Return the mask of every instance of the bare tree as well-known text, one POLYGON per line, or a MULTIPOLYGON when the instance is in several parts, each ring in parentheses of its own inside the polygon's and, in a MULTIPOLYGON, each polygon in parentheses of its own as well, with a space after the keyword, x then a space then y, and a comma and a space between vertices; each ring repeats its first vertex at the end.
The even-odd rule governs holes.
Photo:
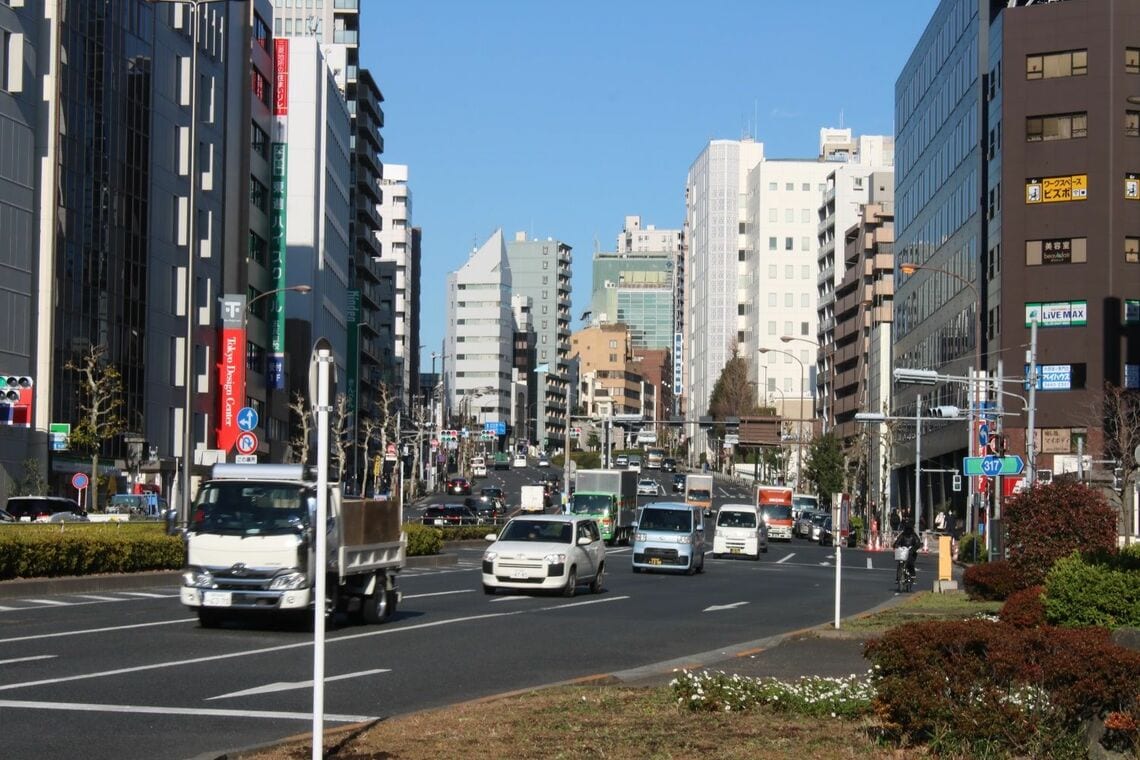
POLYGON ((310 413, 309 406, 305 399, 299 392, 295 392, 292 401, 288 407, 295 421, 294 426, 295 434, 290 440, 291 453, 293 462, 308 464, 313 422, 310 413))
POLYGON ((1122 479, 1119 484, 1120 502, 1123 516, 1124 494, 1128 494, 1132 485, 1135 481, 1138 463, 1134 455, 1137 446, 1140 442, 1140 394, 1106 382, 1103 399, 1103 427, 1106 458, 1117 460, 1122 471, 1122 479))
POLYGON ((79 420, 70 434, 70 443, 91 453, 90 504, 92 508, 98 508, 99 475, 98 466, 100 453, 104 442, 125 431, 125 423, 121 415, 122 402, 122 381, 120 371, 106 360, 107 346, 97 344, 80 356, 67 362, 65 368, 78 374, 78 404, 79 420))
POLYGON ((361 494, 369 494, 368 485, 369 477, 373 471, 372 460, 373 443, 378 443, 381 437, 381 422, 373 417, 362 418, 358 426, 358 439, 357 444, 361 451, 360 468, 358 481, 361 485, 361 494))
POLYGON ((347 454, 350 443, 347 436, 349 418, 346 394, 338 394, 331 411, 329 435, 330 449, 330 461, 336 469, 336 483, 342 483, 348 462, 347 454))

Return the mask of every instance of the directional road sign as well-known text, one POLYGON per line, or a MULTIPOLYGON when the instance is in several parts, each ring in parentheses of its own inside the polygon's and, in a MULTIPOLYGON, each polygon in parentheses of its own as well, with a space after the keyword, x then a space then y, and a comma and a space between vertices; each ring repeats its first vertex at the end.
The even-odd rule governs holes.
POLYGON ((1001 457, 994 456, 978 457, 964 457, 963 462, 963 474, 967 476, 1005 476, 1018 475, 1023 471, 1024 463, 1020 456, 1013 455, 1001 457))
POLYGON ((238 412, 237 419, 237 424, 240 431, 247 432, 255 430, 258 425, 259 417, 257 412, 251 407, 244 407, 238 412))

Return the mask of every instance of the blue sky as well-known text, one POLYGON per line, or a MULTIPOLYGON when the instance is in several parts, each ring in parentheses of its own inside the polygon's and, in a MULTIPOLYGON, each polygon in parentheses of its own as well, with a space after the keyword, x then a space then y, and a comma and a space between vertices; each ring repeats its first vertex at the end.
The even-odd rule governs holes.
POLYGON ((409 164, 414 224, 423 229, 422 370, 428 370, 445 332, 445 273, 456 270, 495 229, 563 240, 573 247, 573 330, 588 305, 594 241, 611 251, 625 215, 637 215, 661 229, 682 227, 686 171, 709 140, 755 136, 772 158, 808 158, 817 155, 819 128, 848 126, 857 134, 893 134, 893 91, 896 77, 936 7, 938 0, 910 0, 778 2, 771 0, 582 0, 560 3, 543 0, 362 0, 361 62, 376 78, 385 96, 384 162, 409 164))

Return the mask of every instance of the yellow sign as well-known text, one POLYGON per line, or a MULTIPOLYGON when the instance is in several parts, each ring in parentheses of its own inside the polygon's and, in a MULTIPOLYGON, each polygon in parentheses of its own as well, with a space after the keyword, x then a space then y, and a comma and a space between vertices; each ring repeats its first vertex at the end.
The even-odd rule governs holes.
POLYGON ((1087 174, 1057 177, 1033 178, 1026 180, 1026 204, 1078 201, 1088 200, 1088 193, 1087 174))

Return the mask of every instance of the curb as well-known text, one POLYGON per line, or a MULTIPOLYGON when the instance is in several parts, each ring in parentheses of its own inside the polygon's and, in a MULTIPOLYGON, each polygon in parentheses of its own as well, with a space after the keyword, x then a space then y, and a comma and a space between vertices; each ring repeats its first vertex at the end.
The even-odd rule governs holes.
MULTIPOLYGON (((180 585, 181 571, 154 571, 137 573, 21 579, 0 581, 0 599, 68 593, 80 593, 173 587, 180 585)), ((458 554, 447 552, 437 555, 407 557, 406 568, 430 568, 457 565, 458 554)))

